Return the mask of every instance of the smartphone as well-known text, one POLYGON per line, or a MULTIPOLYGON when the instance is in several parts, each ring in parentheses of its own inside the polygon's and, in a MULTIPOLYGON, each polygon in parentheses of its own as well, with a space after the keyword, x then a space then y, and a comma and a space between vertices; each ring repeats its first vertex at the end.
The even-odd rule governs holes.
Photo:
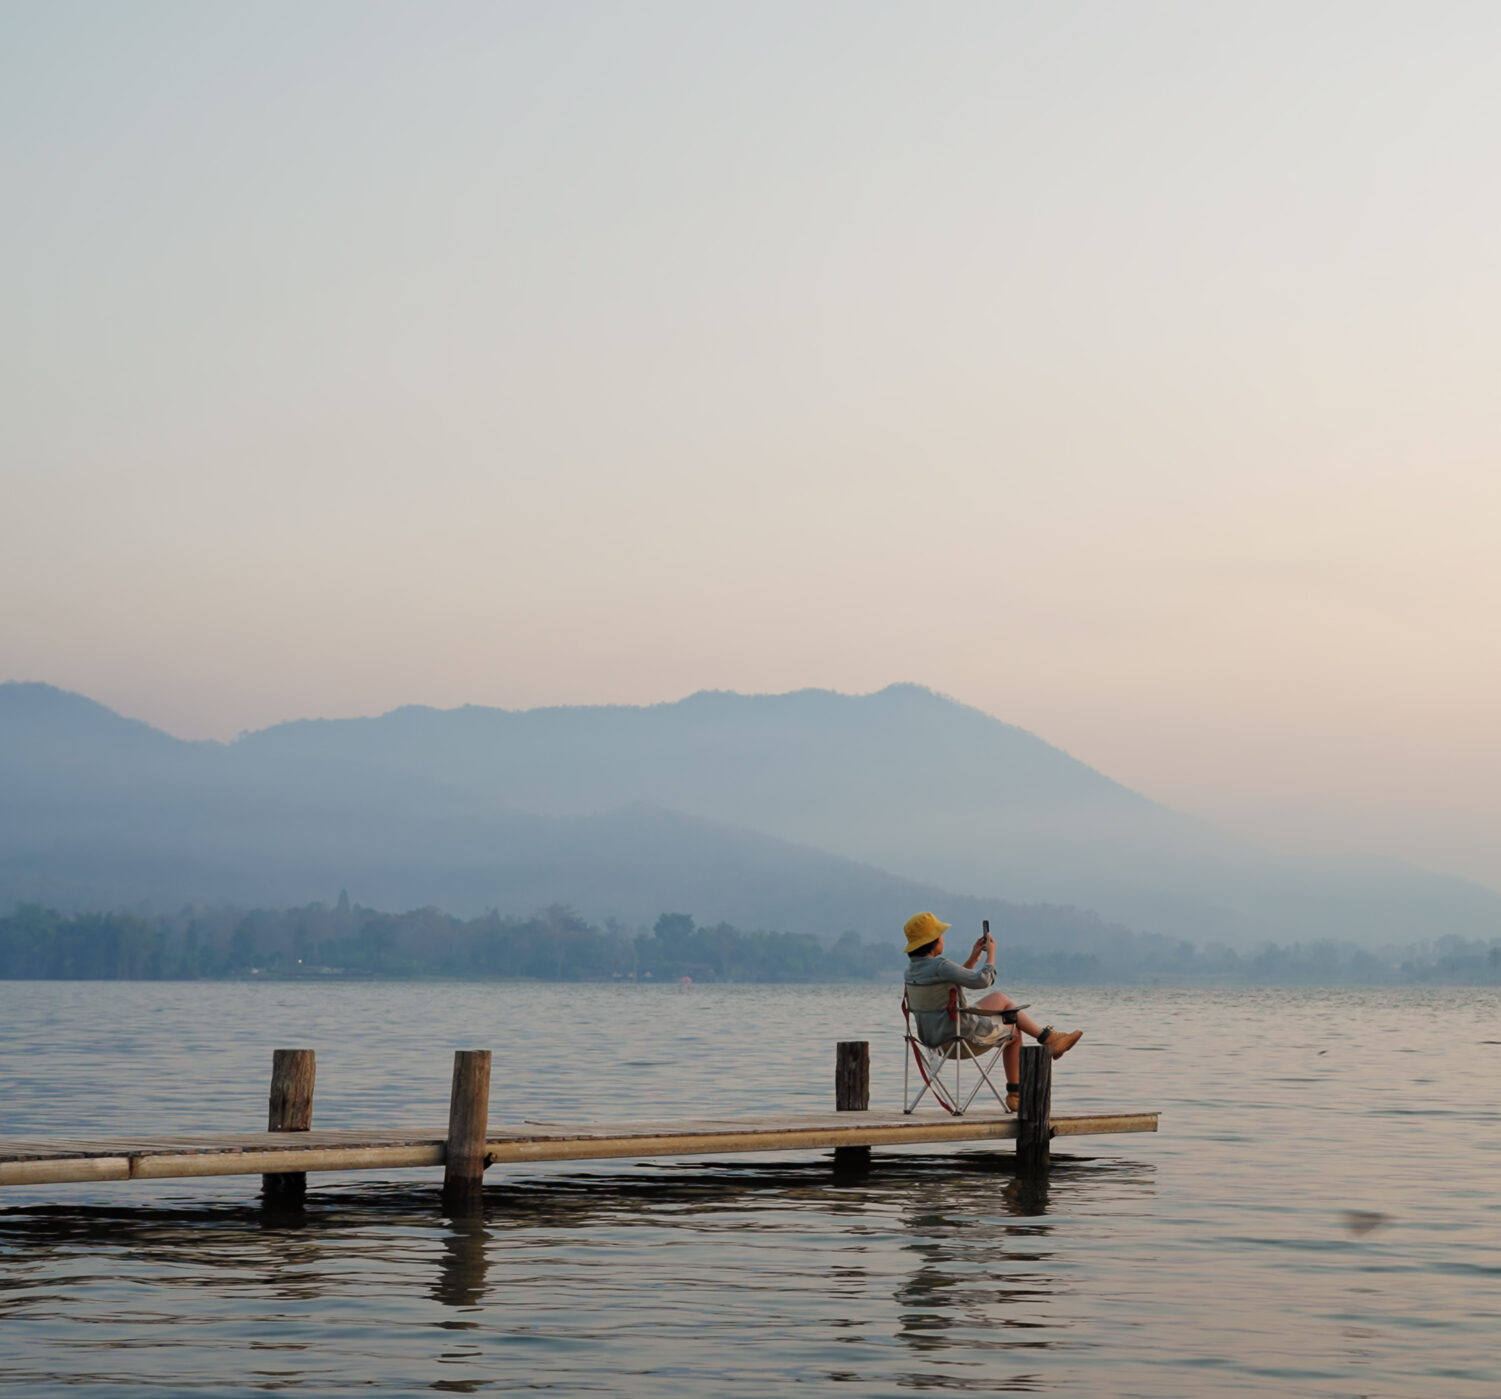
POLYGON ((988 918, 982 921, 983 934, 988 938, 990 934, 990 924, 988 918))

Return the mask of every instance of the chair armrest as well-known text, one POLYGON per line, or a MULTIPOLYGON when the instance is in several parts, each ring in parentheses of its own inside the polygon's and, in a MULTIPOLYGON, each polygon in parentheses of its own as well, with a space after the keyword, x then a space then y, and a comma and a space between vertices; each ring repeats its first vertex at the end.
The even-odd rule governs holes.
POLYGON ((965 1007, 965 1014, 994 1017, 1002 1018, 1003 1023, 1015 1025, 1019 1012, 1028 1008, 1031 1003, 1026 1003, 999 1010, 993 1009, 982 1009, 974 1007, 965 1007))

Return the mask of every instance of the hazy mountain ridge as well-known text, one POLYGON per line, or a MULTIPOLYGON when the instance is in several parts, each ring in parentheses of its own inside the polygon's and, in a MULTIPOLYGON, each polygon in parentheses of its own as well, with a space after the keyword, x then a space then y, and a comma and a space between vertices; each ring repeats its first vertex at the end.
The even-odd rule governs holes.
POLYGON ((963 899, 879 869, 771 836, 640 802, 583 816, 499 808, 460 786, 334 749, 250 754, 236 745, 182 742, 83 699, 44 687, 7 685, 0 695, 0 903, 36 902, 71 910, 205 902, 294 906, 347 884, 370 902, 392 907, 439 906, 471 915, 491 907, 520 912, 563 901, 590 917, 650 923, 666 908, 683 908, 706 920, 831 935, 853 928, 886 937, 919 905, 938 904, 974 927, 987 915, 1018 937, 1041 937, 1080 947, 1108 935, 1093 915, 1065 910, 1018 910, 996 900, 963 899), (117 748, 93 740, 112 733, 125 737, 117 748), (71 725, 79 729, 79 743, 66 742, 71 725))
POLYGON ((1396 943, 1443 933, 1487 937, 1501 930, 1501 894, 1390 862, 1293 861, 1258 852, 1120 785, 1031 734, 911 684, 856 698, 813 689, 769 697, 705 691, 673 704, 529 710, 400 708, 377 718, 291 721, 221 744, 184 743, 82 698, 42 686, 0 685, 0 896, 88 906, 145 898, 301 903, 347 883, 365 900, 392 907, 434 904, 463 912, 570 902, 591 916, 649 919, 668 906, 746 926, 824 932, 889 930, 915 904, 934 903, 975 918, 999 903, 1092 908, 1104 919, 1195 941, 1335 938, 1396 943))
POLYGON ((378 718, 308 721, 275 726, 239 740, 251 749, 289 754, 337 753, 496 792, 530 808, 578 812, 638 799, 775 834, 947 889, 1002 892, 1012 902, 1091 907, 1108 919, 1195 940, 1342 937, 1369 942, 1403 942, 1441 930, 1483 937, 1501 929, 1501 896, 1480 886, 1387 861, 1296 859, 1260 851, 1116 783, 1036 736, 918 686, 896 685, 866 697, 808 690, 770 697, 705 691, 673 704, 529 710, 402 708, 378 718))

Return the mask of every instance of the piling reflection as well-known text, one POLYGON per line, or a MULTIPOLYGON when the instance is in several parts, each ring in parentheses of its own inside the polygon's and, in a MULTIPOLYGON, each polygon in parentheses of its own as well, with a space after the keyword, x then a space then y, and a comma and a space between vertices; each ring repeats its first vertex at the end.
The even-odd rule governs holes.
POLYGON ((914 1193, 901 1214, 909 1269, 894 1290, 899 1338, 915 1364, 894 1378, 899 1387, 983 1393, 1034 1393, 1052 1387, 1037 1370, 1042 1354, 1066 1344, 1066 1310, 1055 1305, 1061 1293, 1048 1213, 1055 1192, 1070 1210, 1114 1192, 1138 1193, 1151 1179, 1138 1168, 1108 1169, 1058 1158, 1051 1173, 1016 1172, 1013 1157, 971 1158, 969 1171, 943 1176, 929 1169, 909 1181, 914 1193))
POLYGON ((479 1307, 484 1300, 489 1263, 489 1251, 493 1236, 484 1226, 483 1215, 466 1216, 452 1220, 444 1239, 437 1282, 431 1294, 435 1300, 447 1307, 461 1309, 479 1307))
MULTIPOLYGON (((857 1180, 833 1174, 830 1161, 665 1166, 490 1181, 481 1214, 447 1219, 433 1187, 315 1187, 301 1212, 269 1212, 252 1205, 0 1211, 0 1324, 45 1316, 50 1327, 88 1334, 94 1357, 115 1356, 108 1374, 169 1388, 186 1355, 173 1318, 193 1316, 203 1339, 224 1331, 213 1355, 197 1350, 194 1365, 232 1369, 277 1334, 277 1383, 319 1388, 318 1360, 274 1318, 315 1312, 335 1319, 373 1309, 400 1331, 408 1357, 435 1353, 416 1338, 437 1329, 451 1336, 436 1351, 445 1373, 417 1376, 412 1358, 401 1383, 466 1392, 479 1386, 505 1346, 562 1345, 573 1336, 627 1347, 645 1376, 689 1344, 670 1322, 675 1308, 735 1336, 746 1323, 744 1283, 774 1261, 775 1287, 756 1286, 757 1316, 779 1315, 784 1333, 825 1352, 819 1374, 847 1383, 984 1392, 1030 1391, 1044 1387, 1025 1359, 1061 1344, 1063 1326, 1051 1214, 1138 1204, 1153 1188, 1149 1167, 1058 1161, 1050 1177, 1017 1176, 1009 1153, 887 1157, 857 1180), (156 1288, 152 1325, 102 1317, 125 1275, 156 1288), (839 1347, 841 1364, 827 1363, 828 1346, 839 1347), (893 1340, 908 1363, 891 1364, 893 1340)), ((23 1374, 0 1359, 0 1385, 23 1374)), ((375 1385, 399 1389, 394 1373, 375 1385)))

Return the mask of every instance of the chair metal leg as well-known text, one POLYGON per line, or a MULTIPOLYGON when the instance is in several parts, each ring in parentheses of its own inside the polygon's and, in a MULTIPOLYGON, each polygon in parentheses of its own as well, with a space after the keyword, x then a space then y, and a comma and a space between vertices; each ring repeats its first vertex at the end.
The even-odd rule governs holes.
POLYGON ((936 1103, 946 1112, 953 1114, 954 1105, 948 1085, 943 1080, 943 1053, 926 1047, 910 1035, 905 1037, 905 1048, 911 1055, 923 1085, 912 1095, 910 1088, 910 1064, 904 1057, 904 1113, 911 1114, 926 1095, 931 1092, 936 1103))

